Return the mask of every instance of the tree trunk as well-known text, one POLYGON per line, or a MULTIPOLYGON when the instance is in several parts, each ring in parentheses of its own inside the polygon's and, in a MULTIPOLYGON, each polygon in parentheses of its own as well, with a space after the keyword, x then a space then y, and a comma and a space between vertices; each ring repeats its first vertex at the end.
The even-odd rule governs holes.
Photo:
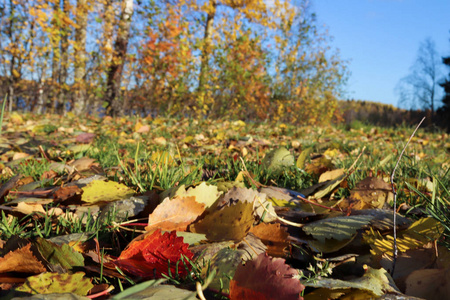
MULTIPOLYGON (((55 36, 56 32, 50 36, 53 55, 52 56, 52 68, 51 79, 49 89, 49 96, 51 103, 50 113, 55 113, 57 107, 59 103, 58 94, 58 82, 60 67, 60 50, 56 40, 57 36, 55 36)), ((53 28, 57 33, 59 28, 54 28, 58 26, 55 18, 58 14, 59 6, 59 2, 55 2, 53 5, 53 18, 51 22, 53 28)))
POLYGON ((201 67, 199 76, 199 80, 198 91, 202 94, 204 91, 205 77, 209 67, 209 55, 211 50, 212 40, 213 27, 217 4, 215 0, 211 0, 213 9, 212 11, 208 13, 205 28, 204 39, 204 43, 202 51, 201 60, 201 67))
POLYGON ((107 74, 107 88, 105 100, 107 103, 106 112, 108 115, 115 116, 119 111, 120 106, 117 99, 119 95, 123 69, 127 52, 132 14, 133 14, 133 0, 123 0, 122 5, 122 13, 120 18, 118 31, 114 47, 114 51, 107 74))
MULTIPOLYGON (((60 67, 59 80, 60 88, 58 97, 60 106, 56 108, 58 114, 62 114, 66 112, 65 106, 66 100, 67 85, 66 83, 68 75, 69 54, 68 50, 69 46, 69 35, 71 30, 68 28, 64 28, 63 33, 61 37, 60 48, 61 58, 60 67)), ((70 5, 69 0, 62 0, 63 7, 63 11, 65 16, 69 16, 70 12, 70 5)))
POLYGON ((86 107, 86 97, 85 84, 84 80, 86 69, 86 52, 85 48, 86 44, 87 24, 88 11, 87 0, 77 0, 76 17, 76 22, 78 26, 75 31, 75 48, 74 78, 75 84, 74 107, 74 111, 76 115, 81 115, 85 111, 86 107))

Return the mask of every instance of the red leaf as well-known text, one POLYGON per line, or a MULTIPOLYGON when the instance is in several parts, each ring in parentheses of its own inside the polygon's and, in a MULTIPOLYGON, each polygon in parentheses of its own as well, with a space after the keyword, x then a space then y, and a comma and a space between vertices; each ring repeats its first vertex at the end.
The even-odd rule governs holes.
POLYGON ((96 136, 94 133, 82 133, 76 136, 76 142, 83 143, 91 143, 96 136))
MULTIPOLYGON (((142 240, 131 243, 121 254, 117 260, 112 263, 132 275, 145 278, 152 277, 160 278, 164 274, 168 275, 169 261, 170 263, 170 271, 172 275, 177 274, 176 263, 180 260, 182 256, 192 259, 193 253, 188 248, 188 244, 184 243, 182 237, 177 237, 175 231, 162 233, 160 229, 148 235, 142 240)), ((178 275, 184 276, 189 272, 181 261, 178 267, 178 275)))
POLYGON ((292 277, 299 274, 296 270, 285 264, 285 260, 280 258, 273 258, 263 253, 251 261, 247 261, 245 265, 239 265, 236 270, 234 277, 230 282, 230 293, 231 299, 245 299, 249 300, 258 299, 281 299, 286 300, 295 299, 295 300, 304 299, 299 295, 305 287, 301 284, 299 279, 292 277))

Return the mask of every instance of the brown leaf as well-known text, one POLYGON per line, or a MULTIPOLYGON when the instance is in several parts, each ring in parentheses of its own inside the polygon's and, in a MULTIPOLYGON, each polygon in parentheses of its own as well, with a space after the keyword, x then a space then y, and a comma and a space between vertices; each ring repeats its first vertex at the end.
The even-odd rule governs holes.
POLYGON ((214 211, 198 222, 193 224, 188 228, 193 232, 206 234, 207 239, 213 241, 236 240, 242 240, 250 229, 254 221, 253 212, 253 204, 249 202, 239 202, 233 205, 225 207, 219 210, 214 211))
POLYGON ((92 142, 96 135, 93 133, 80 133, 76 138, 76 142, 81 143, 85 143, 87 144, 92 142))
POLYGON ((436 300, 447 299, 448 295, 450 295, 450 269, 424 269, 422 270, 418 270, 411 273, 406 280, 406 289, 405 294, 413 296, 418 297, 424 298, 428 300, 436 300))
POLYGON ((249 231, 261 239, 264 244, 268 247, 267 253, 272 256, 279 257, 284 256, 284 250, 289 244, 287 241, 289 235, 284 227, 281 227, 279 223, 271 224, 261 223, 253 228, 249 231))
POLYGON ((19 174, 10 179, 5 183, 1 186, 0 191, 0 203, 2 203, 2 198, 12 189, 16 186, 20 179, 21 175, 19 174))
POLYGON ((4 256, 0 258, 0 273, 13 272, 19 272, 37 274, 47 271, 45 267, 42 263, 34 254, 31 250, 31 243, 30 243, 20 248, 13 251, 11 251, 4 256))
POLYGON ((297 271, 286 264, 284 259, 278 258, 273 258, 264 253, 259 255, 253 261, 247 261, 245 265, 239 265, 237 268, 233 278, 230 283, 230 299, 281 299, 285 300, 294 299, 304 299, 299 295, 305 288, 298 279, 293 277, 298 275, 297 271))
POLYGON ((58 173, 53 170, 48 170, 50 171, 46 171, 42 174, 41 179, 42 180, 46 179, 50 179, 54 178, 58 176, 58 173))
POLYGON ((82 189, 75 185, 73 186, 64 186, 59 188, 53 195, 53 197, 56 202, 60 202, 65 201, 69 199, 74 200, 81 200, 81 195, 84 191, 82 189))
POLYGON ((390 184, 386 183, 383 179, 374 177, 368 177, 357 183, 355 187, 351 192, 350 197, 343 200, 339 202, 338 206, 342 209, 347 209, 349 206, 353 209, 359 209, 382 208, 386 202, 389 202, 393 200, 393 195, 390 184))
POLYGON ((81 158, 76 160, 69 164, 70 166, 74 167, 80 172, 85 170, 89 170, 92 165, 94 164, 95 160, 95 159, 84 157, 81 158))
POLYGON ((167 198, 160 204, 156 208, 149 216, 148 226, 144 229, 147 231, 158 228, 165 231, 170 231, 174 230, 179 231, 185 231, 188 225, 197 219, 198 216, 202 214, 205 209, 205 205, 195 201, 195 197, 186 197, 178 196, 172 199, 167 198))
POLYGON ((41 213, 46 214, 45 210, 44 210, 42 205, 40 204, 33 203, 19 202, 17 206, 17 207, 14 208, 14 212, 15 211, 22 213, 26 215, 36 212, 40 212, 41 213))

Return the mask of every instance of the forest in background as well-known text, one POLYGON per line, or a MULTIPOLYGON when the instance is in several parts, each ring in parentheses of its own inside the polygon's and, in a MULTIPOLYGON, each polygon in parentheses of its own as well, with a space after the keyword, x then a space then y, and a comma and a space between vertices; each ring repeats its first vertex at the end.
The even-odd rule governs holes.
POLYGON ((152 115, 225 118, 249 120, 268 120, 301 124, 349 123, 358 120, 378 125, 410 124, 416 122, 424 112, 410 112, 368 102, 338 101, 343 98, 343 89, 348 75, 346 62, 340 58, 339 51, 330 46, 331 38, 324 27, 319 26, 307 0, 181 0, 177 1, 121 0, 4 0, 0 5, 0 97, 7 100, 9 111, 64 114, 69 111, 77 115, 94 114, 117 116, 130 115, 152 115))
POLYGON ((265 119, 270 116, 291 121, 308 119, 313 123, 331 119, 346 73, 346 63, 340 59, 337 51, 330 48, 328 34, 317 26, 314 13, 310 12, 308 2, 304 0, 264 2, 260 0, 242 1, 227 0, 223 1, 146 1, 32 0, 5 1, 2 9, 1 54, 0 69, 3 96, 8 93, 12 110, 23 107, 36 113, 49 112, 63 113, 67 107, 77 115, 87 112, 93 112, 102 106, 108 115, 123 115, 130 114, 199 115, 209 117, 228 116, 246 119, 265 119))

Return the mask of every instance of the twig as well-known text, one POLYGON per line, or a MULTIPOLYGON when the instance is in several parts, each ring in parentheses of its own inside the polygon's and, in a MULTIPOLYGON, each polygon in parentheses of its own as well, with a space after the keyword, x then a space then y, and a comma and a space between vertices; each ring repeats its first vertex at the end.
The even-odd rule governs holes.
POLYGON ((51 161, 46 154, 42 146, 40 145, 39 144, 38 149, 39 151, 43 157, 47 162, 51 162, 51 161))
POLYGON ((390 181, 392 189, 394 196, 393 220, 393 238, 394 236, 393 247, 394 247, 393 252, 394 256, 393 257, 393 263, 392 267, 391 276, 393 276, 395 268, 397 256, 398 256, 397 240, 396 219, 396 211, 397 193, 394 184, 394 178, 396 170, 403 155, 406 149, 406 148, 412 139, 418 129, 422 123, 425 119, 425 117, 422 118, 422 119, 416 127, 406 144, 403 149, 398 159, 390 177, 390 181))
POLYGON ((93 299, 103 296, 107 295, 107 294, 113 290, 114 290, 114 286, 109 286, 108 288, 98 293, 85 296, 88 298, 93 299))
POLYGON ((312 205, 313 205, 323 208, 335 211, 341 212, 341 210, 333 207, 328 207, 324 205, 322 205, 318 203, 311 201, 299 195, 297 195, 297 199, 298 198, 303 201, 312 205))
POLYGON ((258 253, 256 251, 245 238, 244 236, 243 240, 249 247, 256 255, 257 257, 258 253))
POLYGON ((366 147, 365 145, 359 154, 357 158, 347 171, 347 172, 349 175, 351 171, 355 166, 364 152, 366 148, 366 147))
POLYGON ((205 296, 204 295, 202 290, 202 286, 200 282, 197 281, 196 284, 196 289, 198 297, 202 300, 206 300, 205 296))
POLYGON ((271 212, 264 206, 261 200, 260 200, 258 196, 256 199, 258 200, 262 208, 270 215, 274 217, 281 222, 295 227, 300 227, 300 228, 304 226, 304 224, 301 224, 289 221, 282 218, 271 212))
POLYGON ((44 197, 48 196, 55 191, 55 188, 49 190, 35 191, 10 191, 9 194, 14 195, 33 196, 40 196, 44 197))
POLYGON ((242 157, 239 157, 242 163, 244 170, 243 172, 244 174, 251 183, 257 187, 255 188, 265 187, 267 187, 266 186, 260 183, 255 181, 251 176, 247 169, 244 161, 242 157))

